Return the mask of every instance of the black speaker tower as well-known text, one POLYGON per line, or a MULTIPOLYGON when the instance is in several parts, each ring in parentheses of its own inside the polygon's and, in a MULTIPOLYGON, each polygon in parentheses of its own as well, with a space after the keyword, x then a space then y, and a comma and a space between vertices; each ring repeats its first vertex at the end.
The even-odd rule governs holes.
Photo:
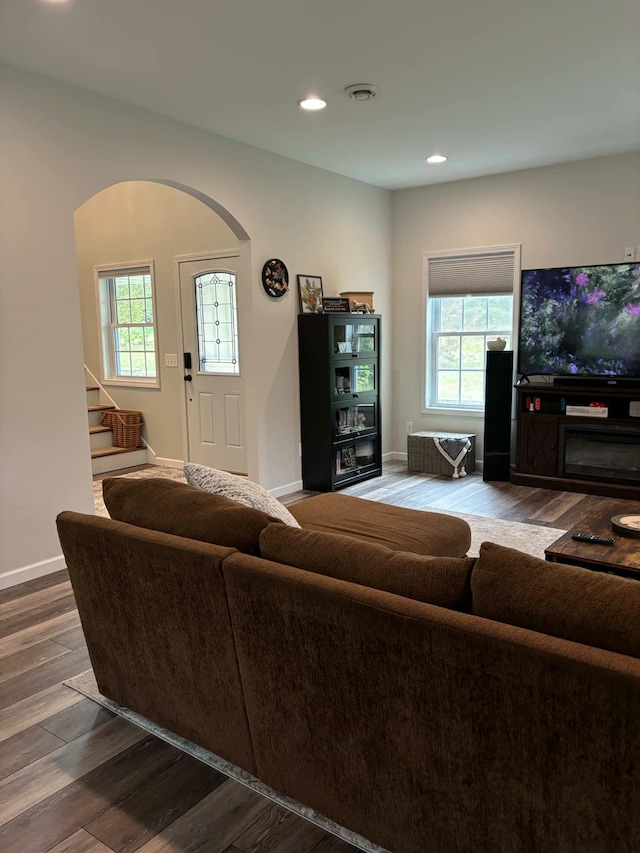
POLYGON ((511 421, 513 383, 513 351, 486 351, 485 407, 483 481, 510 481, 511 421))

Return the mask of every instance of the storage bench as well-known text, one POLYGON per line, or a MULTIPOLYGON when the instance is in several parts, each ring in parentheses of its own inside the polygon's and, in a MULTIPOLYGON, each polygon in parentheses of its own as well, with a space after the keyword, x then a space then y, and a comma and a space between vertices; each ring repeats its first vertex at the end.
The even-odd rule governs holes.
POLYGON ((438 474, 451 477, 454 473, 454 465, 445 458, 439 450, 434 440, 436 438, 443 440, 447 439, 468 440, 472 446, 459 464, 464 467, 467 473, 475 471, 476 464, 475 453, 476 435, 433 431, 421 431, 408 434, 407 439, 408 470, 426 473, 438 474))

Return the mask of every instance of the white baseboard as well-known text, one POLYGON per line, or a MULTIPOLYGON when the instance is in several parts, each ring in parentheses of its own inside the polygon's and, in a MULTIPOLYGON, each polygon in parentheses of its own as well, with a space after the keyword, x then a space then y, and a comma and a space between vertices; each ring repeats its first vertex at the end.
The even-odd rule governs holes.
POLYGON ((149 464, 160 465, 176 469, 182 469, 184 465, 184 460, 159 457, 155 456, 149 448, 149 464))
POLYGON ((382 461, 394 461, 392 460, 405 461, 405 463, 408 459, 408 455, 407 452, 395 451, 383 454, 382 461))
POLYGON ((288 484, 270 489, 269 492, 273 497, 279 497, 290 494, 294 492, 299 491, 303 489, 303 485, 302 480, 298 480, 288 484))
POLYGON ((66 568, 66 563, 63 555, 6 572, 0 575, 0 589, 5 589, 61 570, 66 568))

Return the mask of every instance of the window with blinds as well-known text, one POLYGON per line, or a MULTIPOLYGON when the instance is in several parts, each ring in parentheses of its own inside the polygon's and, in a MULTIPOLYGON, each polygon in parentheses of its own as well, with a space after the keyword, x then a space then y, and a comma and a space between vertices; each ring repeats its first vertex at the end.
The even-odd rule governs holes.
POLYGON ((506 348, 511 349, 513 332, 513 292, 520 265, 519 245, 451 253, 430 253, 425 256, 426 268, 425 292, 427 309, 425 318, 426 362, 425 407, 479 410, 484 409, 485 357, 488 341, 499 336, 506 340, 506 348))

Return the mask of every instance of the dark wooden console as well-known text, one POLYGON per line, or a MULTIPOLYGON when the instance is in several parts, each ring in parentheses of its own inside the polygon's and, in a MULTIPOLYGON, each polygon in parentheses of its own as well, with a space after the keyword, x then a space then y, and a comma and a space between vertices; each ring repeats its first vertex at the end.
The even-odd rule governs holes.
POLYGON ((600 385, 590 387, 553 385, 549 383, 533 384, 516 385, 516 413, 517 429, 516 466, 510 480, 516 484, 632 499, 640 499, 640 417, 630 413, 640 411, 640 388, 600 385), (596 409, 606 410, 606 417, 571 413, 584 407, 591 410, 596 409))

